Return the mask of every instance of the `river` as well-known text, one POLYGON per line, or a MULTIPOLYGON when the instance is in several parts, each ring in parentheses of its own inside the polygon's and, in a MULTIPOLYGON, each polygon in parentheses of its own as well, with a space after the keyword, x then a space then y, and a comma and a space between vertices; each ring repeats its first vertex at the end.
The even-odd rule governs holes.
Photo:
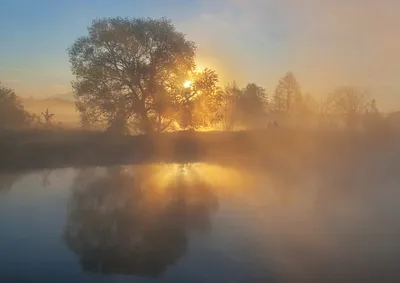
POLYGON ((400 262, 399 177, 375 179, 367 174, 334 174, 298 176, 262 170, 219 166, 202 163, 182 164, 161 164, 60 169, 48 171, 21 172, 0 175, 0 282, 397 282, 398 266, 400 262))

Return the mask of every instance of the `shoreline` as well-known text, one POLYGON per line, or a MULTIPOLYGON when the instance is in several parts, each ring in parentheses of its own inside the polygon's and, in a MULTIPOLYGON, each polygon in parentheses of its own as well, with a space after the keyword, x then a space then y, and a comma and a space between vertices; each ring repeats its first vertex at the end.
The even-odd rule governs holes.
POLYGON ((398 136, 392 135, 380 135, 367 133, 299 131, 279 129, 270 129, 254 131, 232 132, 180 132, 164 133, 153 137, 145 136, 111 136, 105 133, 74 131, 64 131, 54 132, 46 131, 12 132, 0 132, 0 172, 6 172, 74 167, 124 165, 131 165, 155 162, 174 163, 207 162, 232 165, 276 167, 278 163, 284 166, 297 166, 301 167, 303 163, 316 168, 337 163, 346 164, 388 152, 400 152, 400 140, 398 136))

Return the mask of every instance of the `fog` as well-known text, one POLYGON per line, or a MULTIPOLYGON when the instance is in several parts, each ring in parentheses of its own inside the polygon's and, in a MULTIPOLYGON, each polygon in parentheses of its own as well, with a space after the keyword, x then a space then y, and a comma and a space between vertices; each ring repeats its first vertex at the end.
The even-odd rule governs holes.
POLYGON ((164 10, 166 1, 149 4, 126 1, 115 4, 84 4, 79 12, 70 2, 36 3, 40 24, 23 22, 20 17, 29 5, 12 6, 20 18, 2 16, 14 29, 18 44, 11 40, 4 46, 6 65, 0 60, 0 257, 0 281, 8 282, 46 279, 59 282, 84 282, 96 280, 148 282, 149 278, 158 282, 382 282, 386 279, 396 282, 400 260, 399 236, 400 130, 400 31, 399 4, 394 0, 291 0, 206 0, 186 1, 164 10), (27 32, 37 45, 29 51, 23 43, 27 32), (62 28, 51 22, 40 13, 60 18, 62 28), (97 16, 82 24, 82 12, 97 16), (128 3, 144 10, 128 9, 128 3), (124 18, 125 10, 135 14, 124 18), (140 16, 146 11, 151 17, 140 16))
POLYGON ((79 118, 79 114, 76 110, 75 105, 73 100, 66 99, 60 98, 40 98, 26 97, 22 97, 21 100, 24 107, 28 112, 33 113, 37 115, 41 115, 41 113, 47 109, 50 109, 52 113, 54 113, 57 121, 61 123, 68 128, 78 128, 80 123, 79 118))
MULTIPOLYGON (((357 170, 349 172, 346 168, 320 170, 319 174, 294 176, 300 168, 283 173, 258 167, 238 166, 222 166, 203 163, 185 164, 157 164, 133 166, 115 166, 104 168, 66 169, 41 173, 21 174, 18 178, 1 175, 0 182, 7 184, 8 190, 0 192, 1 213, 0 221, 4 226, 1 245, 16 243, 33 251, 32 245, 43 236, 53 247, 52 256, 56 263, 64 257, 64 271, 76 265, 90 274, 127 275, 173 280, 187 268, 195 275, 207 280, 212 276, 204 270, 213 270, 213 264, 219 264, 219 276, 234 283, 239 279, 267 279, 279 282, 338 282, 361 282, 396 278, 400 250, 397 245, 400 228, 397 219, 399 192, 396 185, 400 180, 397 173, 386 166, 358 166, 357 170), (13 233, 29 230, 35 235, 30 241, 21 242, 18 237, 12 238, 13 233), (28 212, 30 224, 12 226, 1 221, 7 219, 20 224, 28 212), (214 255, 201 265, 192 264, 208 254, 214 255), (66 260, 66 250, 75 254, 77 261, 66 260), (29 204, 30 209, 16 211, 20 202, 29 204), (43 228, 33 230, 35 224, 43 228)), ((35 256, 37 260, 44 260, 49 251, 45 250, 35 256)), ((2 268, 9 266, 1 256, 2 268)), ((17 255, 10 254, 9 259, 18 259, 17 255)), ((37 266, 39 270, 50 265, 37 266)), ((74 273, 67 273, 67 280, 74 273)), ((28 256, 23 262, 31 262, 28 256)))
POLYGON ((272 91, 281 74, 290 69, 297 75, 303 86, 303 90, 319 97, 324 95, 337 86, 350 84, 367 89, 382 102, 382 107, 389 112, 400 107, 399 95, 400 91, 397 81, 399 71, 400 56, 397 51, 400 47, 399 30, 400 21, 396 14, 400 4, 391 0, 375 1, 353 0, 348 1, 286 0, 281 1, 243 0, 221 0, 221 9, 212 8, 215 4, 211 1, 204 1, 204 11, 190 21, 180 23, 182 27, 199 46, 199 63, 204 64, 215 62, 215 68, 222 74, 221 78, 225 81, 235 79, 239 82, 255 81, 272 91))

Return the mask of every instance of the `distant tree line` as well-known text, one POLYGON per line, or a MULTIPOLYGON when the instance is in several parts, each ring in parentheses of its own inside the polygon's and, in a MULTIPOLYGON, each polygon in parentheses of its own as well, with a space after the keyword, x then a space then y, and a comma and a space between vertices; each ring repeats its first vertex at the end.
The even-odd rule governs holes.
POLYGON ((48 129, 54 129, 61 126, 61 124, 54 121, 54 114, 47 109, 39 115, 26 111, 22 103, 17 96, 13 90, 4 86, 0 82, 0 129, 11 130, 23 130, 35 128, 48 129))
POLYGON ((376 99, 367 100, 367 94, 358 88, 349 86, 337 88, 331 93, 321 102, 317 103, 315 99, 309 95, 303 95, 301 91, 300 86, 292 72, 289 72, 280 79, 273 95, 269 96, 263 88, 253 83, 249 84, 244 88, 239 88, 235 82, 225 87, 223 94, 224 99, 222 111, 223 111, 223 125, 225 130, 257 128, 262 128, 268 126, 299 127, 338 128, 354 130, 360 129, 369 130, 374 130, 384 127, 384 116, 378 109, 376 99))
MULTIPOLYGON (((361 90, 349 86, 337 88, 322 101, 318 103, 309 95, 302 93, 299 83, 293 73, 289 72, 280 79, 273 93, 269 93, 262 87, 254 83, 249 83, 243 88, 233 82, 221 89, 217 73, 210 69, 198 70, 195 63, 196 47, 195 43, 186 39, 185 34, 178 32, 169 19, 133 18, 103 18, 94 20, 88 28, 88 34, 77 39, 68 50, 73 73, 75 78, 72 84, 83 128, 101 129, 116 133, 137 133, 152 134, 179 129, 192 130, 208 127, 222 127, 227 130, 263 128, 268 126, 281 127, 340 127, 354 130, 359 129, 377 129, 383 126, 383 116, 379 110, 375 99, 367 100, 367 95, 361 90)), ((49 128, 54 127, 53 116, 48 109, 40 116, 27 113, 13 91, 0 85, 0 127, 24 127, 34 125, 49 128)))
POLYGON ((22 104, 13 90, 4 86, 0 84, 0 128, 22 128, 27 126, 30 122, 30 117, 28 112, 26 112, 22 104))
POLYGON ((197 71, 195 62, 196 48, 194 43, 186 39, 185 35, 177 31, 169 19, 145 19, 105 18, 95 20, 88 29, 88 35, 77 39, 69 50, 73 73, 76 78, 73 85, 83 125, 101 127, 112 131, 123 132, 136 132, 149 134, 176 129, 195 129, 207 126, 223 125, 226 130, 258 128, 270 125, 281 126, 306 124, 310 122, 317 123, 326 127, 335 122, 349 128, 354 129, 364 126, 371 128, 378 125, 382 118, 375 100, 366 101, 366 95, 361 91, 352 87, 341 87, 331 93, 323 103, 316 103, 311 96, 302 94, 300 87, 293 73, 289 72, 280 80, 273 94, 269 96, 264 88, 252 82, 241 88, 234 81, 223 89, 218 86, 218 75, 212 70, 197 71))

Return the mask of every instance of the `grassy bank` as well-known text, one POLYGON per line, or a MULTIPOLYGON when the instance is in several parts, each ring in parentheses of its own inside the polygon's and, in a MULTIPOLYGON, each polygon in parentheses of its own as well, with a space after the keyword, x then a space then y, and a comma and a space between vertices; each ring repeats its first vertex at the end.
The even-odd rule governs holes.
POLYGON ((0 132, 0 171, 7 171, 87 166, 103 166, 115 164, 133 164, 151 162, 209 162, 230 165, 252 166, 256 165, 277 170, 281 167, 317 168, 321 166, 350 165, 363 160, 367 161, 379 155, 390 154, 397 157, 400 147, 397 136, 386 134, 366 133, 298 131, 279 129, 271 129, 260 131, 230 132, 181 132, 167 133, 152 137, 146 136, 112 136, 107 133, 75 131, 48 131, 0 132))

